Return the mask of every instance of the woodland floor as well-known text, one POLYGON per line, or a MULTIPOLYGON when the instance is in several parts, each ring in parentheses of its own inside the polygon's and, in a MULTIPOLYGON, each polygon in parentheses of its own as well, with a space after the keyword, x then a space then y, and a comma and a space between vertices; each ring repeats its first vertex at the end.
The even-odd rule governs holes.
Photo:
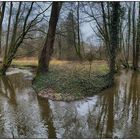
MULTIPOLYGON (((108 71, 107 65, 105 61, 94 61, 93 60, 90 77, 89 74, 89 63, 87 62, 67 61, 53 60, 52 60, 50 64, 50 69, 48 73, 44 75, 38 75, 33 83, 33 88, 35 89, 39 96, 46 98, 48 98, 54 100, 58 100, 69 101, 81 99, 88 96, 92 96, 108 86, 108 81, 106 75, 108 71)), ((27 66, 32 67, 36 67, 37 65, 37 59, 25 59, 27 58, 23 59, 14 60, 12 64, 16 66, 22 67, 27 66)))
MULTIPOLYGON (((89 69, 90 67, 88 62, 68 61, 52 60, 50 64, 50 69, 48 73, 44 75, 38 75, 33 83, 33 88, 37 91, 38 95, 44 98, 48 98, 54 100, 58 100, 69 101, 76 100, 84 98, 88 96, 92 96, 99 92, 108 86, 108 79, 106 74, 108 73, 108 69, 107 64, 105 61, 97 60, 99 61, 93 61, 92 63, 91 72, 89 76, 89 69)), ((19 67, 32 67, 36 69, 38 62, 37 63, 37 58, 23 58, 21 59, 17 59, 13 60, 12 65, 12 66, 19 67)))

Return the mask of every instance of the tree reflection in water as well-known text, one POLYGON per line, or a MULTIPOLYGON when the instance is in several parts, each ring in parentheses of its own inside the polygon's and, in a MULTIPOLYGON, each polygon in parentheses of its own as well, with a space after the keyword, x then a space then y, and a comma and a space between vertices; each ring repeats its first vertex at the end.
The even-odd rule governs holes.
POLYGON ((1 88, 0 95, 0 115, 1 113, 0 120, 0 138, 48 138, 48 129, 50 129, 48 126, 48 120, 45 120, 43 115, 42 112, 41 106, 39 104, 38 99, 35 92, 34 91, 31 87, 31 81, 24 79, 24 74, 20 73, 16 74, 3 77, 0 80, 0 90, 1 88))
POLYGON ((135 73, 131 71, 122 71, 121 74, 116 77, 116 83, 112 88, 108 89, 97 95, 91 98, 91 100, 75 102, 70 103, 58 102, 52 102, 52 109, 53 111, 56 130, 58 131, 60 137, 63 138, 119 138, 140 138, 139 133, 140 128, 139 121, 140 120, 139 115, 139 89, 140 77, 139 73, 135 73), (84 115, 80 113, 83 111, 84 115), (64 130, 62 131, 59 132, 59 130, 64 130))
POLYGON ((132 71, 122 71, 120 74, 116 75, 116 83, 113 87, 103 91, 103 92, 90 98, 79 101, 69 102, 60 102, 43 99, 37 96, 31 86, 31 81, 26 79, 23 73, 12 74, 12 75, 1 77, 0 82, 0 138, 140 138, 140 119, 139 115, 140 95, 139 96, 140 90, 140 74, 132 71))

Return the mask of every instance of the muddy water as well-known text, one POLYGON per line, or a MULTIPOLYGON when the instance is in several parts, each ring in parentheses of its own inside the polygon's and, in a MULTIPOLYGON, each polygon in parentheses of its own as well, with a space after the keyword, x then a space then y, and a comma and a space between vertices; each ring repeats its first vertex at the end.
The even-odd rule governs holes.
POLYGON ((31 86, 31 81, 33 76, 30 70, 10 69, 10 70, 5 77, 0 78, 0 138, 140 138, 140 114, 139 110, 140 106, 140 73, 134 73, 131 71, 123 71, 116 76, 116 83, 114 87, 110 88, 99 94, 81 101, 69 102, 71 103, 63 102, 59 102, 47 100, 37 97, 34 91, 31 86))

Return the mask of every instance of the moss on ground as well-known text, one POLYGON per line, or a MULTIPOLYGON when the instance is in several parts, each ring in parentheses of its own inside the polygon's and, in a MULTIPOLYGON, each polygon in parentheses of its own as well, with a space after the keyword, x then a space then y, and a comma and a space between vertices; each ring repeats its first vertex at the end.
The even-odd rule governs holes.
POLYGON ((49 98, 53 100, 62 100, 69 101, 74 100, 81 99, 88 96, 92 96, 108 86, 109 82, 107 77, 109 76, 106 73, 108 72, 107 65, 104 63, 96 63, 92 65, 92 70, 89 78, 89 67, 88 63, 80 63, 76 62, 74 63, 68 63, 55 65, 51 65, 50 70, 51 71, 44 75, 38 75, 35 79, 33 83, 33 86, 39 95, 43 97, 49 98))

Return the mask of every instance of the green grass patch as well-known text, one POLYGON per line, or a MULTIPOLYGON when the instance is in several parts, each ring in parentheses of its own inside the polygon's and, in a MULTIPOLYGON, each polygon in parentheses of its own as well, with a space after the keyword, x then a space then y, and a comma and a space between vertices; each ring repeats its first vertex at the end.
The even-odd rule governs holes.
POLYGON ((54 100, 63 100, 67 101, 79 99, 83 98, 87 96, 91 96, 97 93, 108 86, 108 80, 106 73, 108 72, 107 67, 105 64, 96 64, 96 68, 93 64, 91 73, 89 78, 89 65, 86 63, 80 63, 82 64, 76 63, 77 64, 68 63, 70 64, 60 65, 62 64, 56 65, 51 65, 50 72, 44 75, 38 75, 35 80, 33 85, 35 89, 38 93, 43 92, 41 93, 46 94, 46 89, 52 89, 53 91, 54 96, 54 100), (44 92, 41 91, 45 90, 44 91, 44 92))

